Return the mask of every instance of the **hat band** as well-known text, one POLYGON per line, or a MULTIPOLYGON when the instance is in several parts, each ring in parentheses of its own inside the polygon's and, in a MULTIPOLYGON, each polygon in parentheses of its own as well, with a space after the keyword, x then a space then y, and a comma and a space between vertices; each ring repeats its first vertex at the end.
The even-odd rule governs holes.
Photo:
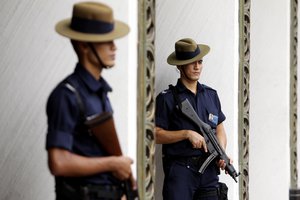
POLYGON ((200 55, 200 50, 198 45, 196 49, 194 52, 187 52, 175 51, 176 55, 176 58, 179 60, 185 60, 190 59, 198 55, 199 53, 200 55))
POLYGON ((85 33, 97 34, 101 33, 101 34, 110 32, 114 29, 114 25, 113 23, 109 23, 102 21, 89 19, 85 19, 76 17, 73 17, 71 23, 71 27, 73 30, 85 33))

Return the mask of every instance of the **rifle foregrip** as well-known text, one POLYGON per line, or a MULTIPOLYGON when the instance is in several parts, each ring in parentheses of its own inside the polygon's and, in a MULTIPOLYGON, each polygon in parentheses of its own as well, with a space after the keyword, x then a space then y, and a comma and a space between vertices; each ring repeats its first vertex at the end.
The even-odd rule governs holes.
POLYGON ((236 179, 240 174, 241 173, 237 173, 233 165, 231 164, 226 164, 226 165, 225 169, 228 173, 235 181, 236 183, 237 181, 237 179, 236 179))

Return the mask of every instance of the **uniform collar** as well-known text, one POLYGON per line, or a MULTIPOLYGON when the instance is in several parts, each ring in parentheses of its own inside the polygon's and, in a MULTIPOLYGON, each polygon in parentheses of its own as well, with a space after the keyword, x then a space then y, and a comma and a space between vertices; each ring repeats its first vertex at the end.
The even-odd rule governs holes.
MULTIPOLYGON (((179 92, 190 91, 190 89, 189 91, 181 81, 182 80, 178 79, 176 86, 179 92)), ((200 92, 204 90, 204 88, 198 81, 197 83, 197 92, 200 92)))
POLYGON ((108 84, 104 78, 100 77, 100 79, 98 82, 80 63, 77 63, 75 70, 75 74, 77 74, 85 85, 91 90, 91 91, 96 92, 100 90, 101 90, 105 92, 111 92, 112 90, 112 89, 109 84, 108 84))

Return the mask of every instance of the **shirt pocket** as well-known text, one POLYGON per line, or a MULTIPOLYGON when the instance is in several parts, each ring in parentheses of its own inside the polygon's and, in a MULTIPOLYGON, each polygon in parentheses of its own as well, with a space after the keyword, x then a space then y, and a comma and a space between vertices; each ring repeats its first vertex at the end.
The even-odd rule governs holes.
POLYGON ((215 108, 206 108, 206 120, 205 120, 211 127, 215 129, 217 126, 219 121, 218 110, 215 108))

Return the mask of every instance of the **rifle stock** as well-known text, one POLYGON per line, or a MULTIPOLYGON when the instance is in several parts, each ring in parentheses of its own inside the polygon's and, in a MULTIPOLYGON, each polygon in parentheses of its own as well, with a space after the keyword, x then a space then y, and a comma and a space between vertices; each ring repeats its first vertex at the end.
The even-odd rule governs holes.
POLYGON ((85 124, 89 129, 91 132, 97 139, 99 143, 108 154, 111 155, 121 156, 122 155, 122 151, 119 142, 115 127, 113 118, 111 113, 105 112, 104 113, 88 118, 85 124))
MULTIPOLYGON (((108 155, 112 155, 121 156, 122 152, 120 144, 118 138, 112 114, 113 113, 105 112, 104 113, 90 117, 86 120, 85 124, 93 135, 97 138, 97 140, 99 143, 108 154, 108 155)), ((138 199, 138 194, 137 190, 132 190, 132 185, 130 179, 124 181, 124 191, 127 200, 133 200, 138 199)))

